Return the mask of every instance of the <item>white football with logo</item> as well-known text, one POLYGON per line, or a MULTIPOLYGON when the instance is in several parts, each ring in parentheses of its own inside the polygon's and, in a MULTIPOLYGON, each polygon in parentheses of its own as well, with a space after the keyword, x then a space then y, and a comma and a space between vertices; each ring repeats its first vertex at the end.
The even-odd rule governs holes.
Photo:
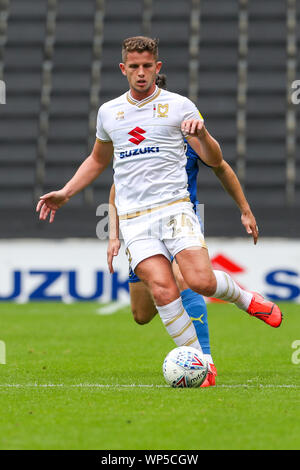
POLYGON ((194 347, 182 346, 174 349, 168 353, 163 363, 163 374, 167 383, 171 386, 175 388, 200 387, 207 375, 208 371, 208 364, 202 353, 194 347))

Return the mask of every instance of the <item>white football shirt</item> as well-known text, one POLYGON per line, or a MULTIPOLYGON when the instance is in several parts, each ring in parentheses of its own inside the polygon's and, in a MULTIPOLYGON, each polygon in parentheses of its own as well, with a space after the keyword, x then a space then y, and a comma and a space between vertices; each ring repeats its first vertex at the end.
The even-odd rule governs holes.
POLYGON ((112 141, 114 148, 113 164, 116 193, 115 202, 119 215, 142 210, 190 196, 187 189, 186 157, 184 149, 184 137, 181 131, 181 122, 187 119, 202 119, 195 105, 186 97, 156 87, 153 94, 141 101, 133 100, 130 91, 102 105, 98 113, 96 138, 102 141, 112 141))

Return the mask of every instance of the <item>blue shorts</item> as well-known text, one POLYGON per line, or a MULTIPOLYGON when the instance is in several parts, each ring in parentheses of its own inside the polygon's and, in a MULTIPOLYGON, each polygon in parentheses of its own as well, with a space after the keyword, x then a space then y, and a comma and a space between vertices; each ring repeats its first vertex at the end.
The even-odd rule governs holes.
MULTIPOLYGON (((129 266, 129 271, 128 282, 131 283, 141 282, 140 278, 135 274, 130 265, 129 266)), ((199 213, 196 208, 196 210, 195 211, 200 223, 201 228, 203 231, 203 224, 199 213)), ((173 258, 170 260, 173 261, 173 258)))
POLYGON ((135 274, 130 265, 129 268, 129 274, 128 281, 129 283, 133 283, 140 282, 141 281, 139 277, 135 274))

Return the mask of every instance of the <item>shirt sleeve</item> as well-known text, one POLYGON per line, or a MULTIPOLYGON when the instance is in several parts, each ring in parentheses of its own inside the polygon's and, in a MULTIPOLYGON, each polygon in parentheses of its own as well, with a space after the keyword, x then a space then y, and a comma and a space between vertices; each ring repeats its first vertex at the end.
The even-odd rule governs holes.
POLYGON ((186 98, 183 103, 182 110, 182 121, 192 119, 199 119, 203 121, 205 121, 204 120, 200 112, 192 101, 187 98, 186 98))
POLYGON ((106 142, 110 142, 111 140, 110 136, 109 135, 104 128, 103 123, 103 112, 102 107, 100 107, 98 113, 97 120, 96 137, 99 141, 106 142))

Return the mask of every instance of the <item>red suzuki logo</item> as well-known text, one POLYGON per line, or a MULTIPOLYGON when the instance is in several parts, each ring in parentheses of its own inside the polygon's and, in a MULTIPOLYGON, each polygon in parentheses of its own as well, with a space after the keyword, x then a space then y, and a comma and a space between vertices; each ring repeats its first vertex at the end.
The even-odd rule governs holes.
POLYGON ((145 137, 144 137, 140 134, 143 134, 147 131, 145 131, 139 127, 134 128, 131 132, 127 133, 133 137, 129 139, 129 141, 137 145, 139 145, 144 139, 145 141, 145 137))

